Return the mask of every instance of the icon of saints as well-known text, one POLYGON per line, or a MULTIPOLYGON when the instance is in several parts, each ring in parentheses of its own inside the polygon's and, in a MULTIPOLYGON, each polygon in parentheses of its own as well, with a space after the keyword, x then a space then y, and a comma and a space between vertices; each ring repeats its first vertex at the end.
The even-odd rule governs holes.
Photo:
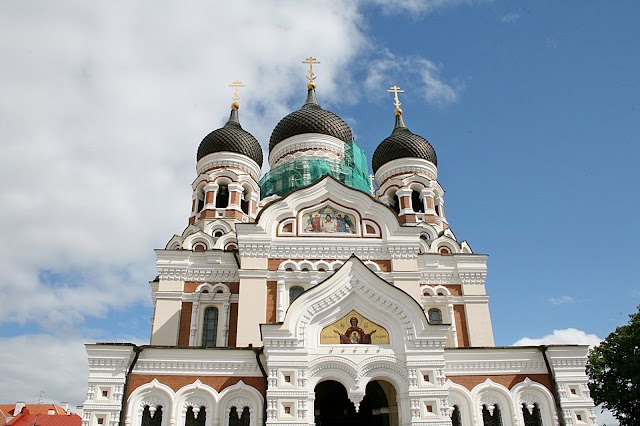
POLYGON ((343 333, 337 330, 333 331, 338 334, 340 339, 340 344, 372 344, 371 337, 378 330, 374 330, 367 334, 364 330, 358 327, 358 319, 355 317, 350 317, 350 327, 343 333))

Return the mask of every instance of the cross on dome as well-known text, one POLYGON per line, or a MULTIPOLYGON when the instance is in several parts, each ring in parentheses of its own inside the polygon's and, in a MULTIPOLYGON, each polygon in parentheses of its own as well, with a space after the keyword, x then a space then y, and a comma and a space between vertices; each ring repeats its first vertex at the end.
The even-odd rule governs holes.
POLYGON ((400 109, 401 104, 399 100, 398 93, 404 93, 405 91, 400 89, 398 86, 395 85, 388 89, 387 92, 392 93, 394 93, 394 97, 395 113, 397 115, 401 115, 402 113, 401 107, 400 109))
POLYGON ((228 85, 230 86, 228 87, 235 87, 235 90, 233 98, 232 108, 236 110, 239 108, 238 99, 239 101, 239 93, 238 88, 241 87, 245 87, 247 86, 240 81, 237 80, 228 85))
POLYGON ((316 58, 309 56, 311 57, 305 58, 307 59, 301 63, 310 65, 309 66, 309 75, 305 77, 309 80, 309 82, 307 86, 309 88, 314 88, 315 86, 315 81, 316 77, 314 72, 313 71, 313 65, 316 64, 320 64, 320 63, 316 58))

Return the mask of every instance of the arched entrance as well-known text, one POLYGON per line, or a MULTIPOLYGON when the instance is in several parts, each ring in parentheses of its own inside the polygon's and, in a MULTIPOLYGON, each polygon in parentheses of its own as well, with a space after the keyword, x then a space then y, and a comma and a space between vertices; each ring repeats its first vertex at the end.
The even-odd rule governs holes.
POLYGON ((398 422, 395 388, 388 382, 374 380, 368 383, 366 389, 366 394, 360 404, 358 413, 348 397, 347 391, 342 384, 336 381, 329 380, 319 383, 315 388, 315 401, 314 406, 316 426, 339 426, 343 425, 364 426, 396 426, 398 422))

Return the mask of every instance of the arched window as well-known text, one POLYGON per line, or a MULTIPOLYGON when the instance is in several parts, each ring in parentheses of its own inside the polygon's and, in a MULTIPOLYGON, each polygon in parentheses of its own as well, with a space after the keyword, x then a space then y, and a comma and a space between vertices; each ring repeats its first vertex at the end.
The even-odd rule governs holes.
POLYGON ((194 410, 194 407, 190 406, 187 409, 185 420, 185 426, 205 426, 206 418, 206 408, 203 406, 199 407, 197 414, 194 410))
POLYGON ((250 411, 248 406, 244 407, 241 414, 239 414, 237 409, 235 406, 231 408, 229 414, 229 426, 250 426, 250 411))
POLYGON ((148 405, 145 405, 142 417, 141 426, 161 426, 162 422, 162 406, 153 407, 153 408, 148 405))
POLYGON ((452 425, 455 426, 462 426, 461 413, 459 407, 456 405, 454 405, 454 409, 452 415, 452 425))
POLYGON ((251 191, 249 187, 247 186, 243 186, 243 192, 241 198, 241 209, 243 213, 248 214, 249 214, 249 205, 251 197, 251 191))
POLYGON ((439 217, 441 216, 441 212, 440 207, 437 203, 435 206, 435 211, 437 216, 439 217))
POLYGON ((428 311, 429 322, 432 324, 441 324, 443 323, 442 312, 439 310, 441 309, 433 308, 428 311))
POLYGON ((396 213, 399 214, 400 212, 400 201, 398 195, 397 197, 397 193, 394 193, 393 196, 393 201, 391 206, 396 213))
POLYGON ((229 196, 228 185, 224 184, 218 187, 216 199, 216 208, 224 208, 228 207, 229 201, 229 196))
POLYGON ((305 291, 303 287, 298 286, 294 286, 289 289, 289 301, 290 305, 292 303, 305 291))
POLYGON ((412 208, 414 212, 423 213, 424 213, 424 204, 420 197, 420 193, 417 191, 413 190, 411 196, 412 208))
POLYGON ((204 347, 215 347, 217 338, 218 318, 218 309, 215 307, 206 307, 204 315, 202 337, 202 341, 201 345, 204 347))
POLYGON ((502 426, 503 424, 501 418, 500 410, 498 405, 496 404, 490 407, 485 404, 482 409, 483 423, 484 426, 502 426))
POLYGON ((526 403, 522 403, 522 410, 524 421, 525 426, 543 426, 540 409, 537 403, 535 403, 531 406, 526 403))
POLYGON ((205 203, 205 196, 204 187, 201 187, 197 190, 196 195, 197 202, 196 209, 196 213, 201 211, 204 209, 205 203))
POLYGON ((240 426, 250 426, 250 414, 249 407, 245 406, 242 413, 240 420, 240 426))
POLYGON ((229 414, 229 426, 239 426, 240 424, 240 419, 235 406, 231 408, 229 414))

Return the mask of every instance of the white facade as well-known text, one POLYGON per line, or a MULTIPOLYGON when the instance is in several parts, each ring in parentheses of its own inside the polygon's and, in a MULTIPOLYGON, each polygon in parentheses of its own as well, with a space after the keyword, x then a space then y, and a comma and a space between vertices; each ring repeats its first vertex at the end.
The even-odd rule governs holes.
MULTIPOLYGON (((165 249, 157 250, 158 279, 151 283, 154 313, 150 346, 107 344, 87 345, 90 363, 89 387, 82 426, 117 425, 123 421, 125 426, 296 425, 364 424, 383 425, 493 425, 499 416, 502 425, 594 425, 593 404, 585 382, 586 346, 495 347, 486 288, 487 255, 474 253, 466 242, 457 240, 444 214, 444 191, 438 182, 436 163, 420 158, 395 159, 380 166, 375 175, 377 188, 373 196, 326 176, 285 195, 260 198, 260 164, 239 152, 212 152, 198 161, 188 228, 170 239, 165 249)), ((307 159, 336 162, 345 156, 344 142, 329 134, 297 134, 278 143, 269 154, 272 166, 307 159)))

